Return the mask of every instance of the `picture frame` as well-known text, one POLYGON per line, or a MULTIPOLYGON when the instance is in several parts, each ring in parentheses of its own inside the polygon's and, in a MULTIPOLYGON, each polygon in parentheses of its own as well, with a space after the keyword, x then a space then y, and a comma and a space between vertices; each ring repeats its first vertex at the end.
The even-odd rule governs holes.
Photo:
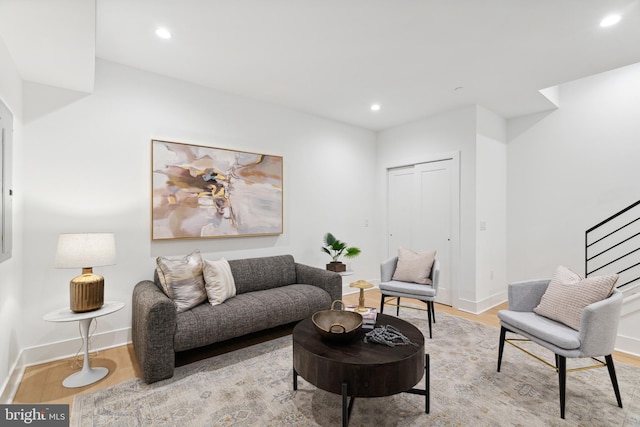
POLYGON ((235 237, 279 235, 283 233, 283 157, 259 153, 152 139, 152 227, 151 234, 152 240, 235 237))

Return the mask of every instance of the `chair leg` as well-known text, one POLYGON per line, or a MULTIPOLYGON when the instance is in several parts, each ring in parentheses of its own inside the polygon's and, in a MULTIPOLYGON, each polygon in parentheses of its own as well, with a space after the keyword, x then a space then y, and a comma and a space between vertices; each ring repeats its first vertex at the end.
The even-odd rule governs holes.
POLYGON ((435 314, 435 306, 433 301, 428 302, 430 303, 431 312, 432 312, 433 323, 436 323, 435 314))
POLYGON ((623 407, 622 403, 616 375, 612 356, 608 354, 605 358, 607 366, 618 404, 621 409, 623 407))
POLYGON ((566 386, 566 357, 560 355, 556 355, 557 360, 558 362, 557 366, 559 378, 559 386, 560 404, 561 418, 565 420, 565 408, 566 386))
POLYGON ((384 293, 382 296, 381 294, 380 309, 380 313, 383 313, 384 307, 385 298, 384 293))
POLYGON ((400 301, 400 297, 397 297, 396 308, 396 316, 399 316, 400 301))
POLYGON ((503 353, 505 340, 507 329, 503 326, 501 326, 499 345, 499 350, 497 366, 497 372, 500 372, 503 353))
POLYGON ((429 337, 431 340, 432 336, 432 314, 429 305, 430 302, 427 302, 428 306, 428 311, 427 309, 428 314, 429 330, 429 337))

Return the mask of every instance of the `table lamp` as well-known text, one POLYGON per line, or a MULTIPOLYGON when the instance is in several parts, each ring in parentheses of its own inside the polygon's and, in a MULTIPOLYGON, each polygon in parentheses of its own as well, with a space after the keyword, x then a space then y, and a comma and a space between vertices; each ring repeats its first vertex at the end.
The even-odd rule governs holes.
POLYGON ((58 242, 55 264, 56 268, 82 268, 82 274, 70 280, 70 307, 73 312, 84 312, 93 311, 101 308, 104 302, 104 276, 93 274, 92 267, 111 265, 115 264, 115 238, 113 233, 83 233, 81 234, 60 234, 58 242))

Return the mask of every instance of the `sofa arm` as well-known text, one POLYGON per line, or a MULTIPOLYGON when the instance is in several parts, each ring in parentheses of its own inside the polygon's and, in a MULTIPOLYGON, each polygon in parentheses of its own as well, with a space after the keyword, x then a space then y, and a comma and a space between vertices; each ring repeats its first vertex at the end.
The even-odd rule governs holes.
POLYGON ((337 273, 306 265, 297 263, 295 263, 297 282, 300 284, 307 284, 319 287, 328 292, 331 298, 331 301, 340 300, 342 299, 342 277, 337 273))
POLYGON ((544 279, 542 280, 533 280, 516 282, 509 284, 508 291, 508 309, 513 311, 526 312, 531 312, 539 303, 547 288, 550 281, 549 279, 544 279))
POLYGON ((132 337, 133 345, 140 367, 143 378, 146 383, 151 383, 173 376, 175 364, 174 339, 176 328, 176 310, 173 303, 158 287, 153 281, 141 281, 134 287, 132 299, 132 337))

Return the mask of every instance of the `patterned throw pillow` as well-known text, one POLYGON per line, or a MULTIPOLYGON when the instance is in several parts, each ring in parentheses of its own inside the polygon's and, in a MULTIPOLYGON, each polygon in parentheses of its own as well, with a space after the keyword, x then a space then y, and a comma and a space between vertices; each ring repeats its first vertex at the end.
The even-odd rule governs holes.
POLYGON ((200 251, 196 250, 183 258, 177 258, 158 257, 156 260, 157 265, 156 270, 163 290, 168 297, 173 301, 178 313, 183 312, 201 303, 207 299, 203 274, 202 260, 200 251))
POLYGON ((576 330, 580 329, 581 316, 584 308, 591 304, 605 299, 609 297, 618 278, 618 274, 614 274, 584 278, 564 266, 559 266, 551 280, 545 293, 542 297, 538 306, 533 311, 540 315, 562 323, 576 330))
POLYGON ((432 285, 432 281, 429 277, 431 273, 431 269, 435 260, 436 250, 418 253, 401 247, 398 250, 398 259, 395 271, 392 278, 394 280, 432 285))
POLYGON ((203 275, 204 275, 206 292, 210 304, 213 306, 223 303, 227 299, 236 295, 236 290, 235 283, 228 261, 224 258, 217 261, 204 260, 203 275))

